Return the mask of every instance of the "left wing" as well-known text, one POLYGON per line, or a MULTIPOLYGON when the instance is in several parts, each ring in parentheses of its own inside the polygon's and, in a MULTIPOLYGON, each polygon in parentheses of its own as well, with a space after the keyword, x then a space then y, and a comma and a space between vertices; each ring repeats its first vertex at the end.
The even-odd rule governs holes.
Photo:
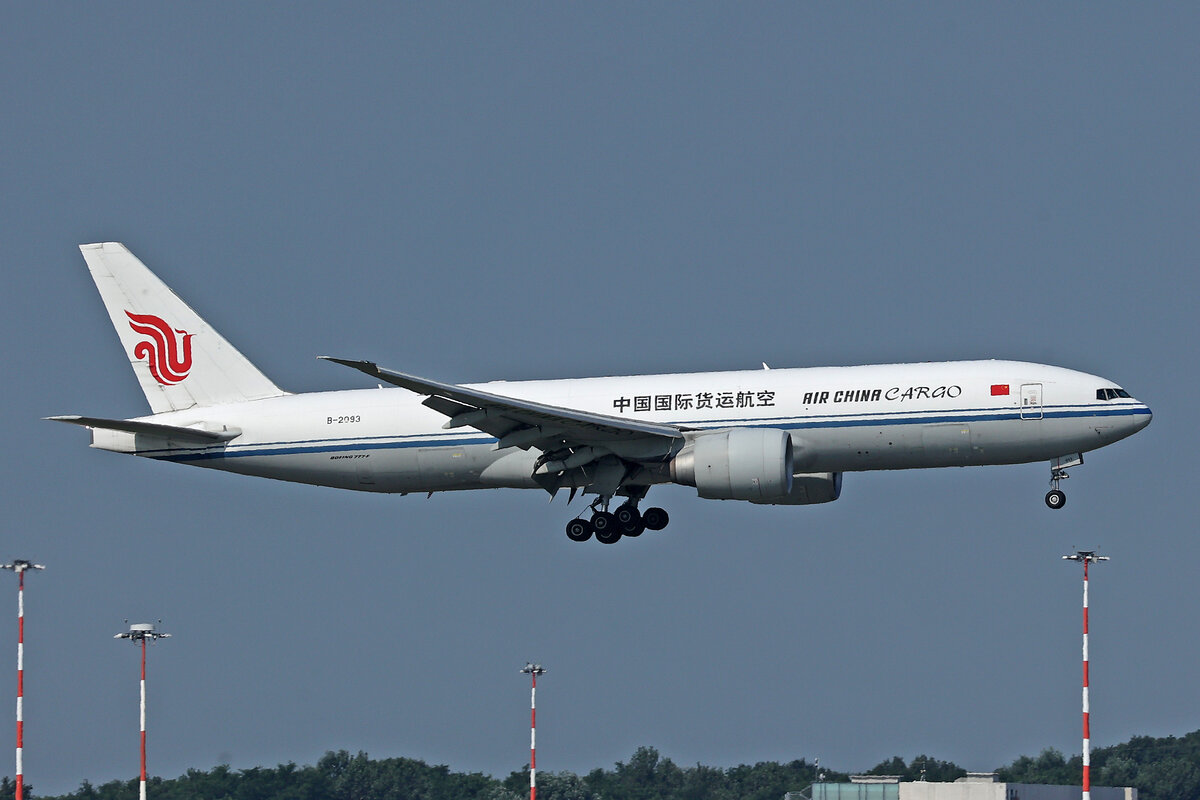
POLYGON ((607 484, 613 479, 600 477, 600 473, 616 474, 611 468, 615 457, 624 466, 612 492, 599 492, 613 494, 641 463, 664 461, 684 446, 682 427, 615 417, 494 394, 458 385, 443 383, 381 368, 376 363, 321 356, 326 360, 354 368, 375 378, 426 396, 422 404, 450 418, 443 427, 450 429, 469 426, 493 435, 498 439, 498 447, 536 448, 542 452, 534 474, 558 479, 542 481, 549 491, 565 484, 566 473, 597 463, 598 467, 610 467, 596 470, 596 482, 607 484))

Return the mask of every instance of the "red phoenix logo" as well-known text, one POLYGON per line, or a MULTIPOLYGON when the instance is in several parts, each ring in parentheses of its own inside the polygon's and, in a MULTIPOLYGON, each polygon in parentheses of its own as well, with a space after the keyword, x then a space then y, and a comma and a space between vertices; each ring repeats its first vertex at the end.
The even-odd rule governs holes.
POLYGON ((136 314, 126 311, 132 330, 150 338, 136 344, 133 353, 135 358, 148 360, 150 372, 161 385, 174 385, 186 379, 192 366, 191 334, 179 329, 172 329, 162 318, 151 315, 136 314))

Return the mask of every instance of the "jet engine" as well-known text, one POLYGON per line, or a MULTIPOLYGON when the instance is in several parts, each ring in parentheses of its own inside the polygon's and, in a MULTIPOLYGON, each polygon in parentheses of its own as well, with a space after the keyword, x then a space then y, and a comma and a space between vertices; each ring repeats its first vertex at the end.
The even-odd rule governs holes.
POLYGON ((791 490, 785 497, 750 501, 759 504, 786 505, 800 505, 830 502, 839 499, 842 483, 842 473, 810 473, 794 475, 791 490))
POLYGON ((732 499, 763 503, 787 502, 793 486, 793 452, 791 440, 787 432, 776 429, 748 428, 734 428, 699 435, 679 452, 670 463, 671 478, 674 482, 697 487, 699 497, 710 499, 732 499))

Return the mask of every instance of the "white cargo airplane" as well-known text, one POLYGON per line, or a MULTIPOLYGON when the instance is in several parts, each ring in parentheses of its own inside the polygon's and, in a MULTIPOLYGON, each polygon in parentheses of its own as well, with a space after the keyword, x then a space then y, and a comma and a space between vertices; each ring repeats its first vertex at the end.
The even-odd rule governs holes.
POLYGON ((153 413, 127 420, 61 415, 50 419, 89 427, 95 448, 270 478, 363 491, 405 493, 508 487, 595 494, 588 519, 578 515, 566 525, 570 539, 610 542, 667 526, 668 513, 660 508, 638 509, 651 485, 673 483, 696 487, 699 497, 784 505, 823 503, 839 498, 843 472, 1051 461, 1051 486, 1045 498, 1049 508, 1062 508, 1066 496, 1058 487, 1068 468, 1082 463, 1082 453, 1122 440, 1150 424, 1151 410, 1108 379, 1053 366, 996 360, 718 372, 454 385, 383 369, 371 362, 328 358, 407 391, 366 389, 294 394, 282 391, 118 242, 81 245, 81 250, 153 413), (614 497, 626 498, 610 512, 614 497))

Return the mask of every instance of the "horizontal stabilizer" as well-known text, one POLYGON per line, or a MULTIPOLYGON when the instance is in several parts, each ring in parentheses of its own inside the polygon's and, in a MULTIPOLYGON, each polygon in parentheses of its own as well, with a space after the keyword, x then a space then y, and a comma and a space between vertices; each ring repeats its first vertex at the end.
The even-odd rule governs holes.
POLYGON ((45 419, 93 428, 122 431, 137 434, 151 435, 179 441, 186 441, 206 445, 228 441, 240 435, 241 431, 234 428, 220 431, 210 431, 196 428, 175 426, 143 421, 98 418, 75 415, 50 416, 45 419))

